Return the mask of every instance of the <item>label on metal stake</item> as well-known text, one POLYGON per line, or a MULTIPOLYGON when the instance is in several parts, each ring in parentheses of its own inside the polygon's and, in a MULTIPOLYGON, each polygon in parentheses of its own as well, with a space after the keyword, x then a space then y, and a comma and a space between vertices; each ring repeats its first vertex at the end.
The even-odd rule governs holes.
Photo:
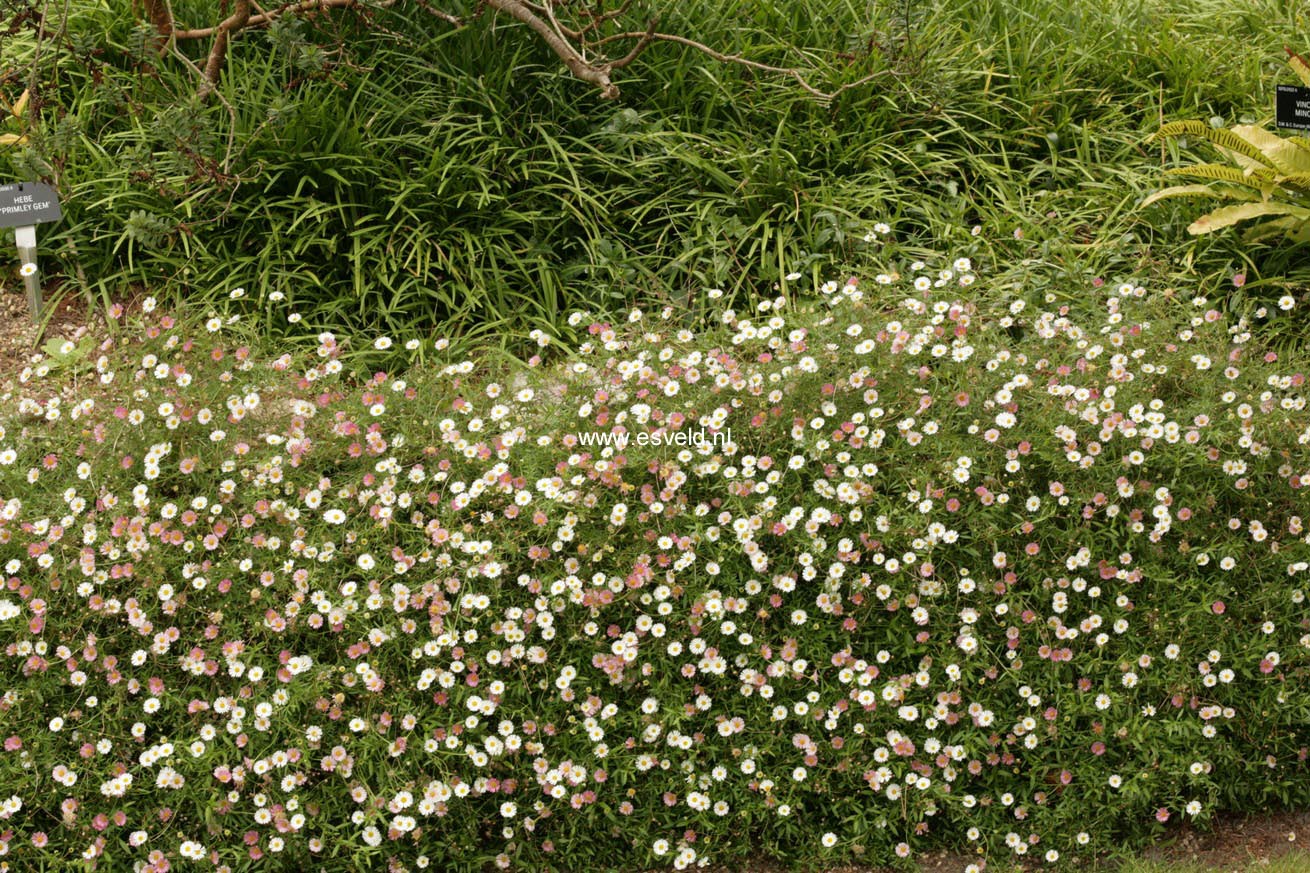
POLYGON ((0 186, 0 227, 21 227, 56 221, 63 217, 56 193, 51 186, 41 183, 26 182, 0 186))

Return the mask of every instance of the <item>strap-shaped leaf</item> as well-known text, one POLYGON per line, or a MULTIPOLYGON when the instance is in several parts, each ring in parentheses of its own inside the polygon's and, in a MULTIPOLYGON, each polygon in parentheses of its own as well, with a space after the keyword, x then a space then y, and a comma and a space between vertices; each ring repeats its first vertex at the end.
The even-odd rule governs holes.
POLYGON ((1270 159, 1265 156, 1257 146, 1230 130, 1223 128, 1214 128, 1204 122, 1193 120, 1171 122, 1163 125, 1150 139, 1172 138, 1182 136, 1195 136, 1204 139, 1233 153, 1242 155, 1263 166, 1279 169, 1270 159))
POLYGON ((1168 187, 1150 195, 1143 200, 1139 207, 1144 208, 1162 200, 1183 197, 1212 197, 1217 196, 1216 192, 1209 186, 1201 184, 1192 184, 1168 187))
POLYGON ((1196 235, 1210 233, 1252 218, 1280 215, 1310 219, 1310 208, 1295 206, 1290 204, 1274 202, 1260 202, 1258 203, 1246 203, 1221 207, 1194 221, 1188 228, 1189 233, 1196 235))
POLYGON ((1258 202, 1262 199, 1260 195, 1248 188, 1232 188, 1220 185, 1189 184, 1169 187, 1153 193, 1143 200, 1138 208, 1144 208, 1162 200, 1184 197, 1214 197, 1252 202, 1258 202))

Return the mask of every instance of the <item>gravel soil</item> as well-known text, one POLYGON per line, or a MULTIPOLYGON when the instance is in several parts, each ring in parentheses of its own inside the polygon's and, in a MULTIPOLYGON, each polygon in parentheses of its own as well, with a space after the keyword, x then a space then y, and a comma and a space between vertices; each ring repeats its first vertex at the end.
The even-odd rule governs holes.
MULTIPOLYGON (((14 276, 0 277, 0 384, 13 380, 45 341, 51 338, 75 340, 87 334, 85 306, 77 295, 68 294, 54 306, 54 314, 50 317, 44 337, 38 342, 39 325, 31 319, 21 280, 14 276)), ((49 307, 53 293, 52 288, 45 291, 45 304, 49 307)))
MULTIPOLYGON (((1223 814, 1217 816, 1208 832, 1203 832, 1187 824, 1171 827, 1155 845, 1141 854, 1142 860, 1158 864, 1180 864, 1185 872, 1248 873, 1290 853, 1310 851, 1310 811, 1255 815, 1223 814)), ((962 873, 967 865, 978 860, 967 855, 943 852, 926 856, 919 861, 917 873, 962 873)), ((789 873, 791 868, 776 862, 763 859, 732 868, 712 866, 713 873, 789 873)), ((1031 861, 1021 865, 992 862, 985 868, 987 873, 1036 873, 1050 868, 1042 861, 1031 861)), ((814 870, 810 873, 893 873, 892 868, 849 865, 814 870)), ((1100 873, 1113 873, 1123 865, 1108 860, 1088 862, 1083 869, 1100 873)), ((1305 872, 1310 873, 1310 857, 1305 858, 1305 872)))

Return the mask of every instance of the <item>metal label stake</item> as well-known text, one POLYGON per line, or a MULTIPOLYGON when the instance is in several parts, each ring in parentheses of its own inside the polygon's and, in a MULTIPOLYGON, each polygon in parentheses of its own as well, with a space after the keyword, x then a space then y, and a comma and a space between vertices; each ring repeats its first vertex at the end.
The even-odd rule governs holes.
POLYGON ((37 261, 36 233, 34 224, 15 228, 15 239, 21 266, 20 271, 23 278, 30 313, 34 322, 40 318, 42 305, 42 292, 37 261))
POLYGON ((30 313, 34 322, 40 319, 42 305, 42 293, 37 256, 36 225, 60 220, 62 214, 56 193, 49 185, 28 182, 0 186, 0 227, 13 227, 30 313))

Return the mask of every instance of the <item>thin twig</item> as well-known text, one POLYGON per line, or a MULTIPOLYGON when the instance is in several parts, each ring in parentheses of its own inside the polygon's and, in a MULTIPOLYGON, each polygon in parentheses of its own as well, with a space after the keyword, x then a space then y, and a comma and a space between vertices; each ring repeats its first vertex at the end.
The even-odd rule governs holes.
POLYGON ((566 65, 574 76, 599 88, 606 99, 615 99, 620 91, 609 78, 609 65, 596 65, 587 62, 574 47, 545 21, 526 6, 522 0, 486 0, 487 5, 510 15, 534 30, 566 65))
MULTIPOLYGON (((237 123, 237 115, 235 109, 220 91, 214 90, 217 98, 227 111, 229 118, 229 127, 226 148, 222 164, 224 175, 230 175, 230 163, 235 147, 235 138, 237 123)), ((205 74, 197 65, 178 48, 175 40, 170 39, 168 43, 168 50, 193 71, 202 82, 206 81, 205 74)))
POLYGON ((654 40, 656 33, 657 17, 651 17, 648 28, 631 51, 623 57, 611 64, 612 68, 616 69, 624 67, 633 62, 654 40))
POLYGON ((31 66, 29 73, 27 89, 30 96, 26 122, 27 130, 33 132, 39 130, 39 113, 35 110, 37 105, 41 100, 38 84, 39 62, 46 32, 46 24, 49 4, 48 0, 43 4, 35 41, 31 66))
POLYGON ((625 0, 619 8, 607 12, 602 12, 603 6, 598 3, 596 11, 587 11, 587 15, 590 20, 584 25, 578 29, 571 28, 560 22, 554 12, 554 3, 539 5, 528 0, 519 0, 526 6, 539 15, 544 15, 548 17, 562 35, 569 39, 581 41, 589 34, 596 31, 605 23, 625 13, 631 4, 632 0, 625 0))
POLYGON ((615 34, 596 41, 593 45, 600 46, 610 42, 626 39, 636 39, 640 42, 662 41, 671 42, 693 48, 722 63, 733 63, 766 72, 793 77, 804 90, 826 103, 843 92, 867 83, 883 75, 898 75, 891 69, 875 71, 853 82, 845 83, 832 92, 825 92, 811 85, 799 69, 779 67, 748 59, 738 55, 730 55, 719 52, 698 41, 678 35, 647 31, 615 34))
MULTIPOLYGON (((582 36, 582 32, 563 27, 554 14, 553 5, 549 0, 545 6, 546 15, 555 31, 562 39, 569 39, 578 40, 582 36)), ((584 42, 578 51, 579 57, 586 63, 585 51, 586 47, 584 42)))
MULTIPOLYGON (((431 14, 441 19, 454 27, 464 27, 464 21, 459 17, 440 9, 434 7, 426 0, 414 0, 418 5, 423 8, 431 14)), ((385 6, 390 5, 390 2, 379 4, 379 6, 385 6)))
MULTIPOLYGON (((795 68, 782 68, 751 60, 738 55, 729 55, 721 53, 698 41, 678 35, 662 33, 654 33, 649 36, 653 40, 673 42, 696 49, 723 63, 734 63, 767 72, 788 75, 796 72, 795 68)), ((627 39, 644 39, 648 34, 641 32, 626 32, 608 36, 596 41, 595 45, 599 46, 615 41, 627 39)))
MULTIPOLYGON (((265 13, 251 15, 243 27, 254 27, 266 25, 288 13, 298 14, 323 9, 368 7, 373 8, 386 8, 392 6, 395 0, 381 0, 381 2, 367 4, 360 0, 301 0, 297 2, 289 3, 265 13)), ((215 35, 223 25, 219 24, 213 27, 179 30, 173 34, 176 39, 204 39, 215 35)), ((454 24, 459 24, 458 19, 445 13, 429 8, 430 11, 454 24)), ((429 6, 425 3, 420 5, 429 6)))
POLYGON ((603 13, 599 13, 600 3, 597 7, 597 13, 593 13, 594 20, 598 24, 617 18, 625 14, 630 7, 633 0, 624 0, 624 2, 616 9, 603 13))

